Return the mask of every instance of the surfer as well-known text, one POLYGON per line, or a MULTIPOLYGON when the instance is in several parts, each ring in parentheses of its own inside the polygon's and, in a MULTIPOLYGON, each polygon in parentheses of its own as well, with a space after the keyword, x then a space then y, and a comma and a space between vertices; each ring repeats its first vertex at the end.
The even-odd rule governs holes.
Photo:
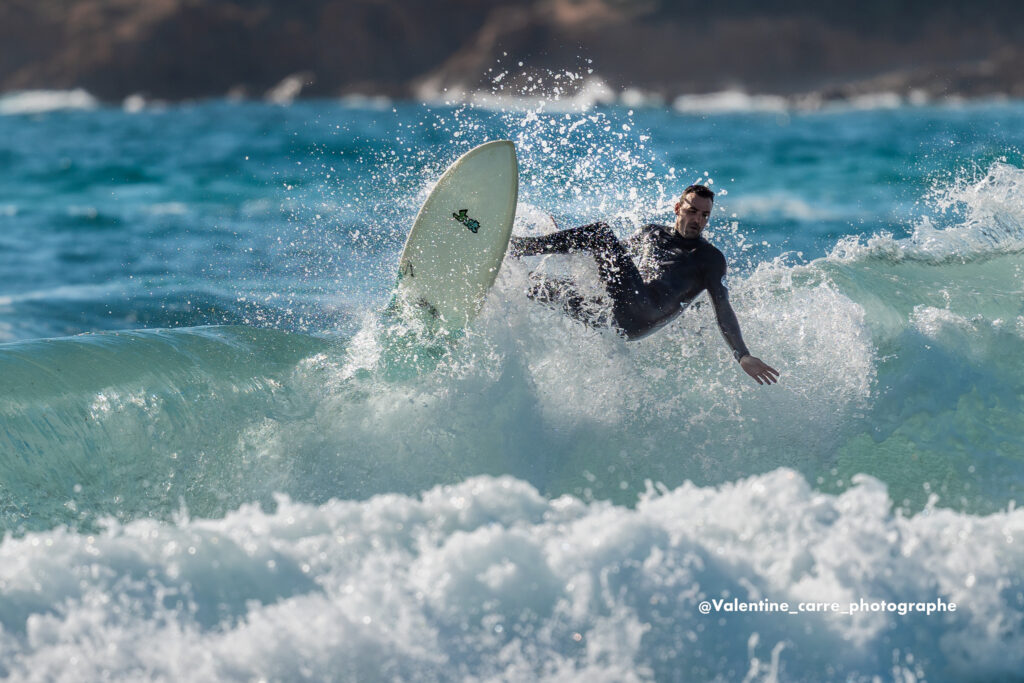
MULTIPOLYGON (((726 262, 722 252, 701 237, 713 207, 714 192, 702 185, 691 185, 684 190, 674 209, 676 218, 674 228, 649 223, 622 244, 609 226, 601 222, 559 231, 539 237, 512 237, 508 253, 517 258, 533 255, 589 252, 596 261, 599 275, 611 300, 611 314, 614 327, 630 341, 645 337, 674 319, 704 290, 708 291, 721 332, 743 370, 759 384, 772 384, 778 381, 779 372, 751 354, 745 345, 723 281, 726 271, 726 262), (639 267, 629 253, 638 254, 639 267)), ((599 324, 594 312, 605 302, 583 296, 570 281, 531 274, 530 298, 546 304, 561 307, 568 315, 589 325, 599 324)))

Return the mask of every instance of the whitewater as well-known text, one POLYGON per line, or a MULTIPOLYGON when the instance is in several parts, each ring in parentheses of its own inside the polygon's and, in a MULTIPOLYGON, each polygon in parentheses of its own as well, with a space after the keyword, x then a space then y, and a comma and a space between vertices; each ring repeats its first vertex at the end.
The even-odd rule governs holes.
POLYGON ((14 680, 304 680, 895 681, 1018 680, 1024 665, 1024 430, 1024 105, 1018 102, 912 104, 806 111, 733 102, 730 108, 555 99, 410 102, 373 100, 104 105, 77 91, 0 100, 0 366, 0 676, 14 680), (719 192, 707 236, 728 258, 730 295, 750 350, 783 373, 779 385, 759 388, 737 368, 705 302, 647 339, 629 344, 608 330, 586 328, 525 298, 530 269, 595 283, 591 265, 582 257, 507 261, 477 320, 457 338, 433 338, 414 323, 383 316, 406 231, 433 182, 461 152, 492 138, 515 140, 523 173, 515 232, 526 235, 606 219, 622 237, 649 221, 670 222, 675 192, 697 180, 719 192), (701 612, 703 602, 734 601, 956 603, 955 612, 701 612))

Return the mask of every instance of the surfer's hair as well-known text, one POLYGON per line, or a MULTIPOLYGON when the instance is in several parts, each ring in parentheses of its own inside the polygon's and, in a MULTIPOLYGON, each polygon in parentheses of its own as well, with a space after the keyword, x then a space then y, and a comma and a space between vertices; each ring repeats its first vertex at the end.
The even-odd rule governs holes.
POLYGON ((707 198, 714 201, 715 193, 705 185, 693 184, 684 189, 680 196, 681 199, 692 193, 699 197, 707 198))

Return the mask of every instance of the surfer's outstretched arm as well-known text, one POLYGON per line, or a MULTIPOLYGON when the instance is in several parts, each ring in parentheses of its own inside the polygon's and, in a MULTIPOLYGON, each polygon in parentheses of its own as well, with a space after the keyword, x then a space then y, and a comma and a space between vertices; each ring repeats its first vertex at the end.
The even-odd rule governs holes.
POLYGON ((743 370, 759 384, 772 384, 778 381, 779 372, 756 357, 752 356, 744 343, 737 318, 729 302, 727 289, 723 282, 726 268, 725 259, 719 254, 720 262, 716 262, 708 272, 705 284, 714 308, 719 329, 743 370))

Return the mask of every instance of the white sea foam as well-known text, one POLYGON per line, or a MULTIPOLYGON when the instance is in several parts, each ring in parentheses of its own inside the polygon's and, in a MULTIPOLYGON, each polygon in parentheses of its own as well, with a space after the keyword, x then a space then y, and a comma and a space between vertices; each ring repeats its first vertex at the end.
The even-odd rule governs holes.
POLYGON ((618 101, 625 106, 638 108, 645 107, 661 107, 665 106, 665 97, 659 93, 649 92, 640 89, 627 87, 618 95, 618 101))
POLYGON ((126 96, 122 103, 122 109, 128 113, 138 113, 144 110, 147 104, 145 97, 138 93, 126 96))
POLYGON ((742 196, 729 198, 729 210, 733 212, 747 220, 764 217, 779 218, 788 218, 805 221, 845 219, 847 215, 833 208, 828 208, 811 202, 786 192, 768 194, 747 194, 742 196))
POLYGON ((498 87, 490 91, 474 90, 458 86, 443 88, 429 81, 419 89, 417 96, 423 101, 434 104, 467 104, 493 111, 536 111, 559 112, 586 111, 598 105, 616 103, 618 96, 601 77, 592 74, 584 76, 573 72, 547 74, 547 86, 538 83, 529 85, 514 90, 498 87))
POLYGON ((265 93, 264 98, 267 102, 286 106, 292 104, 301 93, 305 86, 311 82, 311 75, 307 73, 298 73, 287 76, 265 93))
MULTIPOLYGON (((422 84, 416 94, 420 100, 434 104, 470 104, 485 109, 505 111, 540 110, 552 112, 573 111, 586 111, 595 106, 617 104, 637 108, 666 106, 666 98, 661 94, 628 87, 618 91, 596 74, 583 75, 572 72, 557 74, 566 80, 560 82, 552 80, 554 73, 547 73, 546 85, 540 85, 544 78, 531 78, 523 85, 525 73, 515 76, 517 86, 506 85, 514 79, 509 72, 502 72, 490 90, 474 89, 459 85, 441 87, 437 82, 429 80, 422 84)), ((837 99, 827 99, 816 93, 799 96, 786 96, 771 94, 752 94, 737 88, 709 93, 683 94, 669 99, 669 106, 678 113, 709 115, 747 113, 836 112, 855 110, 873 110, 925 105, 931 102, 926 94, 916 90, 906 96, 891 92, 866 93, 837 99)), ((958 104, 950 100, 947 104, 958 104)))
POLYGON ((17 115, 46 113, 52 111, 81 109, 86 110, 98 107, 98 101, 82 88, 68 91, 42 90, 16 92, 0 97, 0 115, 17 115))
POLYGON ((906 101, 901 95, 891 92, 881 92, 877 93, 869 93, 852 97, 847 100, 847 106, 854 109, 870 110, 879 109, 890 109, 897 108, 904 105, 906 101))
POLYGON ((254 679, 429 680, 744 680, 949 680, 1009 678, 1024 667, 1024 608, 1019 598, 1024 572, 1024 510, 979 517, 930 508, 910 518, 892 514, 884 486, 867 476, 839 497, 815 492, 798 474, 782 469, 712 489, 686 485, 645 496, 634 509, 564 497, 548 500, 517 479, 483 477, 427 491, 418 498, 387 494, 361 503, 336 501, 313 507, 280 498, 273 514, 248 505, 220 520, 141 521, 86 535, 59 529, 0 543, 0 671, 12 680, 250 680, 254 679), (715 598, 799 602, 955 602, 957 611, 930 615, 869 612, 856 614, 700 613, 698 603, 715 598))
POLYGON ((1017 252, 1024 248, 1024 170, 1000 160, 981 173, 965 176, 934 188, 926 202, 935 208, 932 213, 923 215, 914 225, 912 236, 900 240, 885 231, 866 238, 851 236, 840 239, 828 257, 840 261, 875 256, 896 260, 911 259, 938 262, 954 259, 962 261, 978 255, 1017 252))
MULTIPOLYGON (((895 92, 884 92, 866 93, 838 98, 825 98, 817 92, 794 96, 785 96, 766 94, 751 94, 741 90, 727 90, 712 93, 679 95, 672 103, 674 109, 682 113, 714 114, 772 112, 784 113, 793 112, 843 112, 853 110, 866 110, 892 109, 908 106, 922 106, 930 103, 931 99, 924 91, 913 90, 905 96, 895 92)), ((635 106, 642 106, 646 103, 639 100, 635 106)), ((958 104, 952 101, 943 101, 942 104, 958 104)), ((658 105, 656 97, 653 102, 658 105)))
POLYGON ((15 294, 0 295, 0 305, 7 306, 17 303, 32 301, 67 300, 72 301, 109 298, 111 294, 112 285, 65 285, 41 290, 32 290, 15 294))
POLYGON ((734 90, 730 90, 713 93, 680 95, 673 102, 673 107, 676 111, 684 113, 722 113, 745 112, 782 112, 789 108, 786 98, 780 96, 766 95, 751 95, 742 91, 734 90))

